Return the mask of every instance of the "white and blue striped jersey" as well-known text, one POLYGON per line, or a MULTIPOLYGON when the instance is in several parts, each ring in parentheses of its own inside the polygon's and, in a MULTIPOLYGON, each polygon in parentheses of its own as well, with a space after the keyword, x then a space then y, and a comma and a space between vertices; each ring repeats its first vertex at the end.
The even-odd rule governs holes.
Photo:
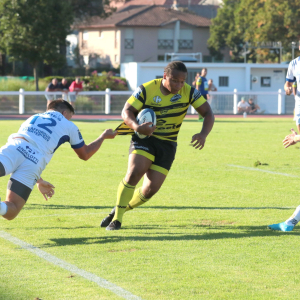
POLYGON ((9 138, 20 136, 24 137, 27 141, 37 148, 45 155, 46 163, 50 161, 54 153, 58 147, 62 144, 66 142, 70 143, 72 148, 75 149, 81 148, 84 144, 84 141, 80 132, 77 126, 72 122, 68 120, 59 112, 51 110, 43 113, 34 115, 27 119, 20 127, 18 133, 12 134, 9 138))
POLYGON ((289 65, 286 77, 286 81, 291 82, 296 82, 297 86, 297 95, 299 98, 300 94, 300 56, 290 62, 289 65))

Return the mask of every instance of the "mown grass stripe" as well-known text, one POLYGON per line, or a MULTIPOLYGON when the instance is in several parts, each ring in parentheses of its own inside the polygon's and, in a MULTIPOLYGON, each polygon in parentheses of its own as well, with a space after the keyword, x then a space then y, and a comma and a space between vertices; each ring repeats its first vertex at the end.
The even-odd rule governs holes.
POLYGON ((86 279, 95 283, 99 286, 108 290, 121 297, 125 299, 132 300, 141 300, 141 298, 132 294, 128 291, 94 274, 81 269, 76 266, 71 264, 52 255, 44 251, 37 248, 32 245, 12 236, 4 231, 0 231, 0 237, 14 244, 19 246, 24 249, 29 251, 43 259, 53 264, 71 272, 77 274, 86 279))

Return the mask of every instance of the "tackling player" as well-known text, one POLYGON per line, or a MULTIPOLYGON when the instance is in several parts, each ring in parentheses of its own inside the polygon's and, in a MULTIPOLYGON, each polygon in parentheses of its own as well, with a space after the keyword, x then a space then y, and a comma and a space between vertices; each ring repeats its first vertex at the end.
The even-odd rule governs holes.
POLYGON ((152 196, 158 192, 164 181, 170 169, 175 157, 177 142, 177 137, 184 118, 190 105, 191 105, 204 117, 203 126, 201 132, 192 136, 191 142, 195 148, 200 150, 204 147, 206 139, 214 124, 214 116, 210 107, 206 100, 198 90, 185 83, 187 76, 187 71, 186 66, 181 62, 175 61, 168 64, 164 71, 163 78, 150 81, 140 86, 127 101, 122 111, 122 117, 124 121, 117 129, 118 134, 133 134, 129 151, 130 152, 127 173, 125 177, 119 185, 117 193, 117 201, 116 206, 108 216, 102 220, 101 227, 106 227, 107 230, 117 230, 121 228, 122 219, 125 212, 141 205, 149 201, 152 196), (136 117, 139 111, 145 108, 150 108, 155 112, 157 120, 156 126, 148 127, 152 123, 137 124, 136 117), (134 133, 135 131, 150 137, 143 139, 138 138, 134 133), (141 188, 134 190, 137 184, 144 175, 144 180, 141 188))
POLYGON ((37 183, 38 188, 46 200, 54 195, 54 186, 40 177, 42 172, 51 159, 54 153, 62 143, 69 142, 80 159, 87 160, 96 153, 105 139, 113 139, 117 133, 110 129, 106 130, 93 142, 88 145, 86 145, 77 126, 70 121, 74 113, 74 108, 66 101, 61 99, 50 102, 45 113, 34 115, 27 119, 21 126, 18 132, 9 136, 7 144, 0 148, 0 177, 11 174, 7 189, 6 201, 0 203, 0 213, 5 219, 10 220, 14 219, 19 213, 25 204, 35 184, 37 183))
MULTIPOLYGON (((295 86, 294 82, 297 82, 295 97, 296 104, 295 109, 295 115, 298 132, 300 132, 300 96, 299 98, 300 92, 300 83, 299 85, 300 79, 300 57, 298 57, 291 61, 289 65, 286 78, 286 82, 284 88, 286 95, 291 95, 295 86)), ((268 228, 272 230, 276 230, 285 232, 292 231, 294 227, 300 220, 300 206, 298 206, 292 216, 284 222, 276 224, 269 225, 268 228)), ((286 137, 283 141, 283 145, 287 148, 290 146, 295 144, 300 141, 300 135, 297 135, 293 128, 291 129, 292 133, 286 137)))

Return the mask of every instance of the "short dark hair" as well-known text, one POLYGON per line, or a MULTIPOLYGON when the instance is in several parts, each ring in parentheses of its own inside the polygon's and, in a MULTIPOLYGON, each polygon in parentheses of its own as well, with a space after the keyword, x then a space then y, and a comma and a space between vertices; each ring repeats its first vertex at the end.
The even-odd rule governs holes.
POLYGON ((180 61, 174 61, 170 62, 165 68, 164 71, 167 75, 171 74, 171 71, 174 70, 175 70, 187 73, 187 69, 184 63, 180 61))
POLYGON ((72 105, 66 101, 62 99, 58 99, 50 102, 47 107, 47 111, 50 110, 52 110, 57 111, 62 113, 64 110, 68 110, 72 113, 74 114, 75 113, 74 109, 72 105))

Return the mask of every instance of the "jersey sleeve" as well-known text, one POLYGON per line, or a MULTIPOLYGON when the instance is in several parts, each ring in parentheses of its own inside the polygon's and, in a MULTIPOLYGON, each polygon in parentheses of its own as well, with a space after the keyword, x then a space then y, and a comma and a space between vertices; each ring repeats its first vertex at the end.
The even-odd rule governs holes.
POLYGON ((191 105, 196 109, 206 102, 206 100, 202 95, 200 91, 194 88, 193 87, 191 91, 192 93, 191 105))
POLYGON ((145 104, 146 98, 146 94, 145 89, 143 85, 142 85, 138 87, 127 101, 128 103, 138 110, 138 111, 142 109, 143 105, 145 104))
POLYGON ((73 149, 77 149, 83 147, 84 145, 85 144, 81 134, 80 131, 76 125, 72 123, 73 126, 72 127, 70 131, 70 142, 71 146, 73 149))
POLYGON ((200 76, 197 81, 196 84, 197 85, 201 85, 202 83, 202 77, 200 76))
POLYGON ((296 79, 294 75, 294 64, 295 64, 294 60, 290 62, 289 65, 286 77, 286 81, 290 82, 294 82, 296 79))

